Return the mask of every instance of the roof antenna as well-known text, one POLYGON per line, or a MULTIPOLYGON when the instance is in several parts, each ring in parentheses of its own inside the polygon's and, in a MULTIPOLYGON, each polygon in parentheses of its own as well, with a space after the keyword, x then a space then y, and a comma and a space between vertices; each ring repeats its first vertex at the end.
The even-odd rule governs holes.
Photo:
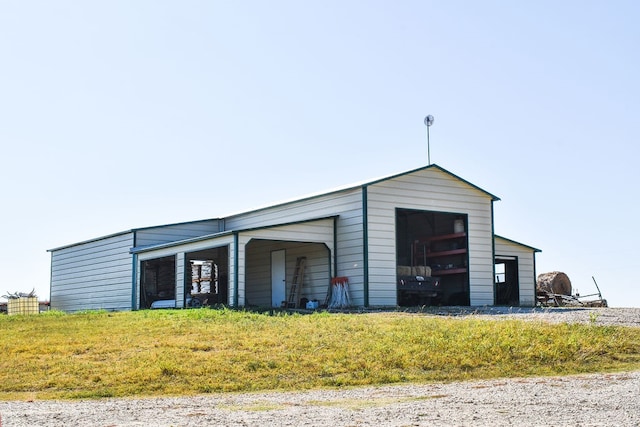
POLYGON ((427 144, 428 148, 428 165, 431 165, 430 156, 430 148, 429 133, 429 129, 431 125, 432 125, 434 121, 434 117, 431 115, 427 115, 424 120, 424 123, 426 127, 427 144))

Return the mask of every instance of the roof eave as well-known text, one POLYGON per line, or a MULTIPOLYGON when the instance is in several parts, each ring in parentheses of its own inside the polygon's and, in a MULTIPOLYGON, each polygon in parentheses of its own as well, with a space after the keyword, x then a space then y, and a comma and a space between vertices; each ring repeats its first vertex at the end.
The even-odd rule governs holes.
POLYGON ((178 246, 222 237, 238 233, 247 232, 266 229, 291 225, 338 218, 338 215, 331 215, 327 216, 306 219, 302 220, 283 223, 272 224, 263 226, 234 230, 225 230, 227 231, 187 239, 148 246, 131 248, 129 253, 136 254, 161 249, 178 246))
POLYGON ((533 251, 538 253, 542 252, 542 250, 522 243, 505 237, 495 234, 494 233, 494 238, 499 238, 511 243, 524 247, 525 247, 533 251))

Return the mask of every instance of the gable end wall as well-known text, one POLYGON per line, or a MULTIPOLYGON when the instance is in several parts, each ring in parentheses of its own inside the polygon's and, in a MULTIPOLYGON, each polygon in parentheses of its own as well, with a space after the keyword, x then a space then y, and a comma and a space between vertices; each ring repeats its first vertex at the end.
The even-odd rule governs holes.
POLYGON ((468 218, 469 264, 470 295, 471 305, 492 305, 494 300, 493 285, 492 205, 492 200, 487 194, 436 169, 427 169, 373 184, 368 187, 368 226, 369 280, 370 306, 387 306, 396 304, 396 241, 395 220, 396 208, 467 214, 468 218))

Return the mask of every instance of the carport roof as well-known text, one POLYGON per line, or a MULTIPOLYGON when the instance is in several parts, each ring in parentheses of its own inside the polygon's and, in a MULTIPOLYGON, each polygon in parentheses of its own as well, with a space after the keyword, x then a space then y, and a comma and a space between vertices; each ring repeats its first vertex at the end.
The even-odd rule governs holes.
POLYGON ((103 240, 110 238, 128 234, 151 229, 168 227, 187 224, 195 224, 199 223, 220 220, 217 218, 211 218, 209 219, 197 220, 166 224, 153 226, 134 228, 127 230, 114 233, 90 239, 85 240, 62 246, 50 249, 47 249, 47 252, 52 252, 76 246, 84 244, 98 241, 103 240))
POLYGON ((208 240, 240 233, 247 232, 291 225, 338 218, 338 214, 329 216, 319 217, 283 223, 278 223, 257 227, 253 227, 235 230, 229 230, 222 232, 200 236, 192 238, 170 242, 154 245, 130 248, 130 253, 136 254, 164 248, 180 246, 186 244, 208 240))

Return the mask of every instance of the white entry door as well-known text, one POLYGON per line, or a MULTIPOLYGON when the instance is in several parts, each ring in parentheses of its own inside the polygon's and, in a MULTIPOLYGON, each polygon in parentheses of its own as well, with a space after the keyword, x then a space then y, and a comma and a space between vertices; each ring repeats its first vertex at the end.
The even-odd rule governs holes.
POLYGON ((282 302, 286 300, 286 285, 285 250, 271 251, 271 261, 272 305, 274 307, 280 307, 282 302))

